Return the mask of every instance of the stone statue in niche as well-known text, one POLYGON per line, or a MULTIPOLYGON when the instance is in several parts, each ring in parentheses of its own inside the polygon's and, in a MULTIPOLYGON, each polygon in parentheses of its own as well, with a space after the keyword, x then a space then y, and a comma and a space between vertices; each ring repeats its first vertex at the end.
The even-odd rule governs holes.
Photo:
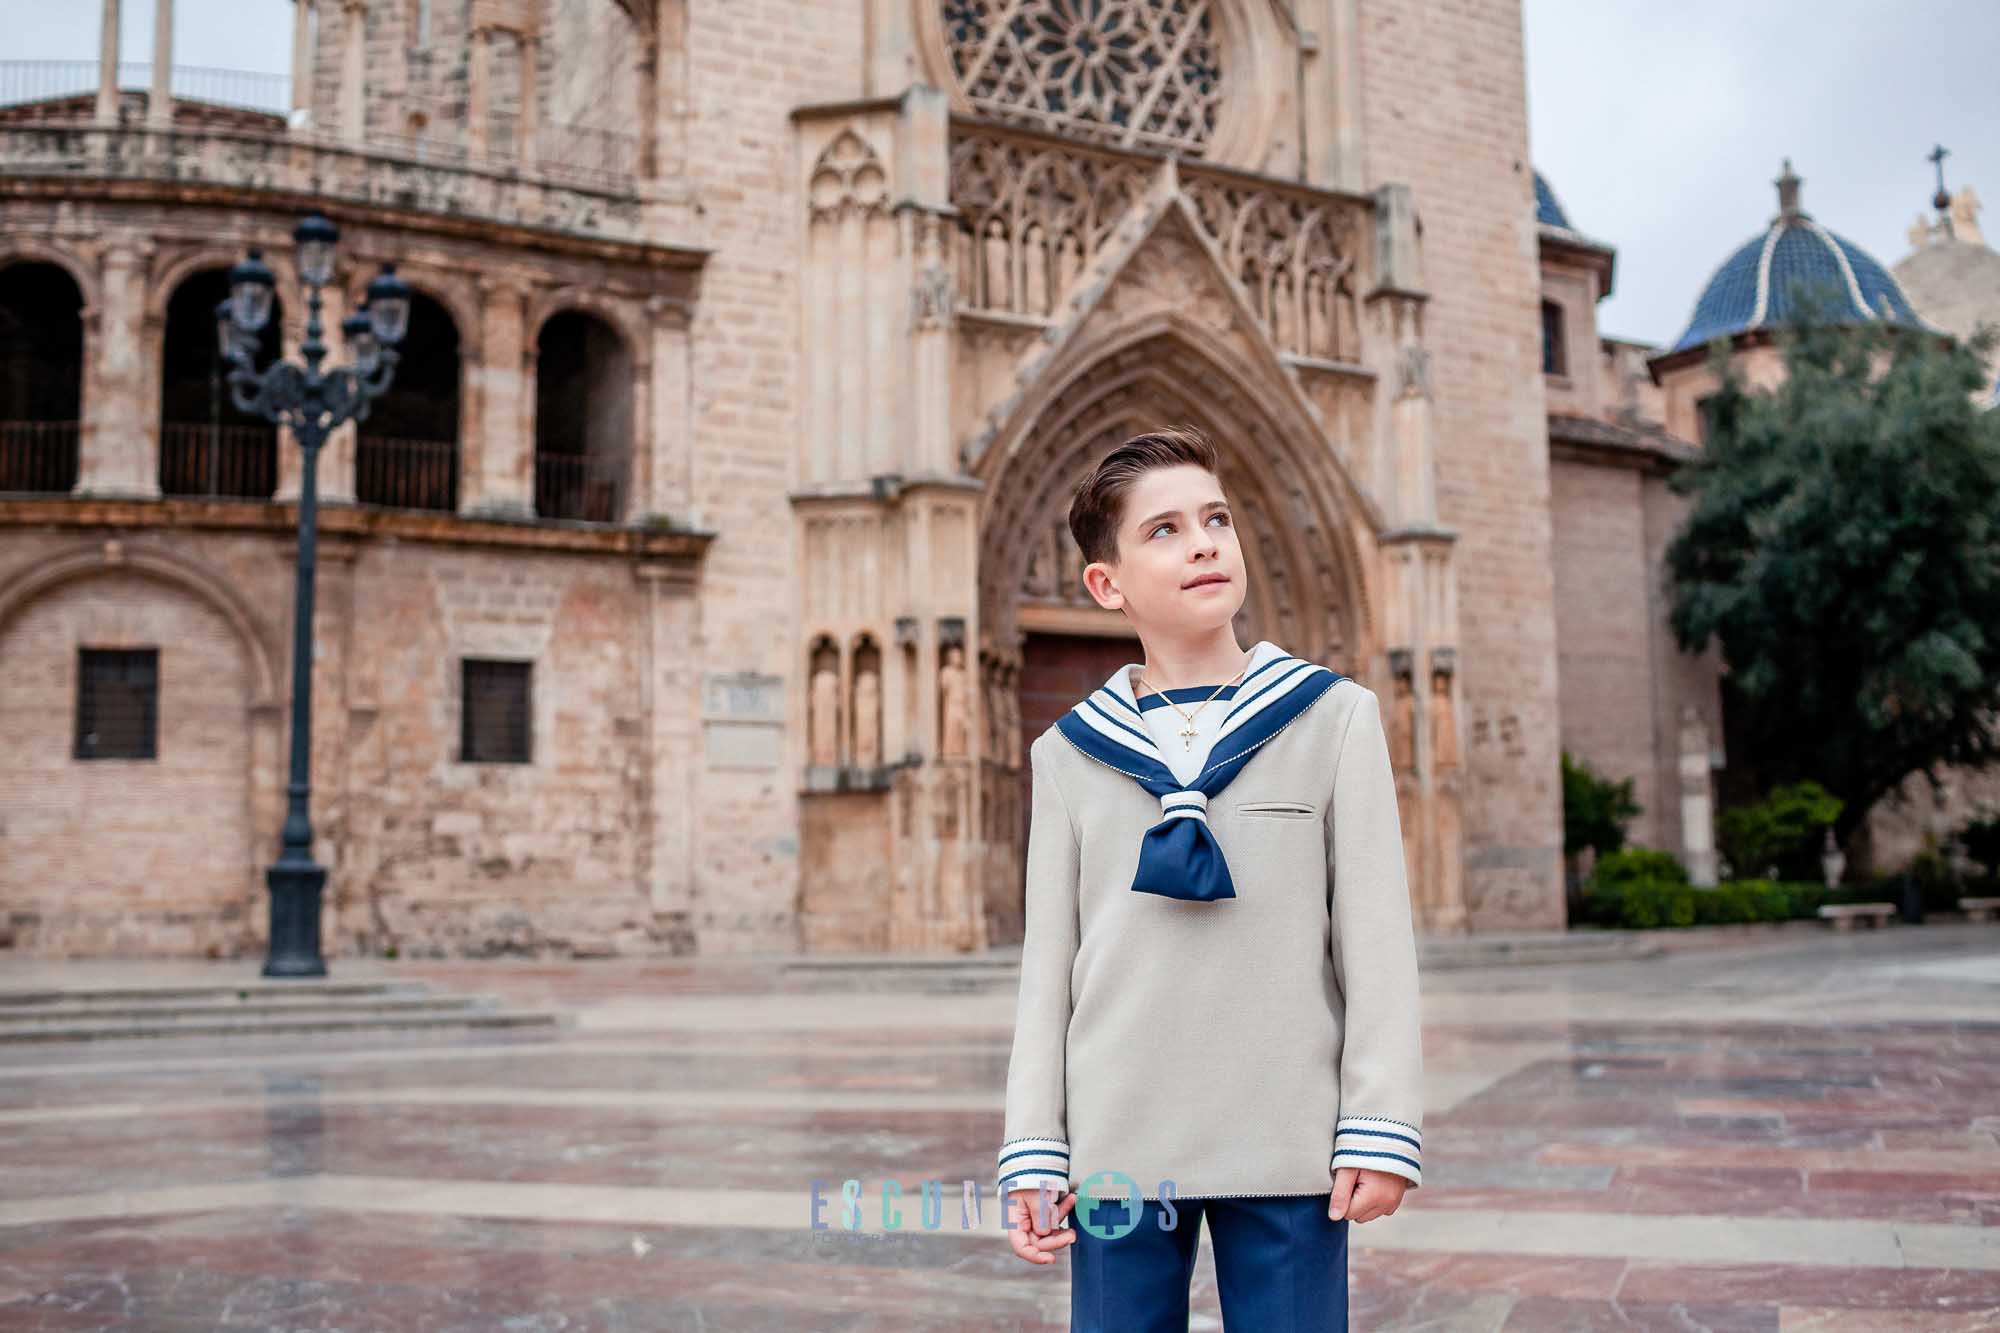
POLYGON ((1435 798, 1435 870, 1428 889, 1425 917, 1419 925, 1450 925, 1457 929, 1465 918, 1462 909, 1462 858, 1459 797, 1456 778, 1451 778, 1435 798))
POLYGON ((1393 766, 1400 771, 1409 772, 1416 768, 1415 745, 1415 704, 1411 678, 1407 673, 1394 676, 1394 688, 1389 738, 1393 766))
POLYGON ((880 726, 881 708, 881 693, 879 671, 866 667, 858 675, 855 683, 853 761, 860 768, 873 768, 881 764, 880 726))
POLYGON ((1005 754, 1007 767, 1019 769, 1023 761, 1022 732, 1018 690, 1011 681, 1001 689, 1002 706, 1001 710, 1004 732, 999 753, 1005 754))
POLYGON ((1051 584, 1053 556, 1049 543, 1045 541, 1030 545, 1025 571, 1022 582, 1022 593, 1032 596, 1047 595, 1051 584))
POLYGON ((920 330, 941 329, 951 326, 954 314, 955 282, 951 271, 941 266, 931 266, 920 270, 912 295, 912 323, 920 330))
POLYGON ((1451 677, 1449 672, 1433 671, 1431 677, 1431 717, 1432 761, 1434 771, 1456 766, 1461 760, 1455 719, 1450 690, 1451 677))
POLYGON ((1709 738, 1707 724, 1693 704, 1684 703, 1681 708, 1680 721, 1680 752, 1681 756, 1700 755, 1705 765, 1709 752, 1709 738))
POLYGON ((939 755, 946 758, 965 758, 969 752, 970 702, 961 646, 954 644, 947 647, 938 674, 940 732, 939 755))
POLYGON ((810 763, 816 766, 836 766, 839 761, 839 675, 830 661, 822 661, 812 674, 810 683, 808 729, 810 763))
POLYGON ((981 675, 982 717, 982 730, 984 753, 990 758, 997 756, 1000 735, 996 677, 990 667, 981 675))
POLYGON ((1431 396, 1431 364, 1429 352, 1423 345, 1414 343, 1403 345, 1398 354, 1398 398, 1427 397, 1431 396))
POLYGON ((1093 601, 1082 582, 1082 571, 1086 563, 1080 550, 1065 526, 1058 538, 1060 554, 1061 581, 1055 592, 1060 600, 1072 602, 1093 601))
POLYGON ((1420 913, 1431 891, 1430 878, 1423 854, 1423 838, 1416 784, 1412 782, 1397 783, 1398 818, 1405 863, 1406 885, 1414 906, 1420 913))

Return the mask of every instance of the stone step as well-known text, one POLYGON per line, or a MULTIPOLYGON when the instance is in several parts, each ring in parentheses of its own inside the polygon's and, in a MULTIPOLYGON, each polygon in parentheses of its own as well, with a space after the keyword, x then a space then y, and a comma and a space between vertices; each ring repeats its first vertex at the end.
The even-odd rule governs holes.
MULTIPOLYGON (((973 955, 827 955, 780 961, 779 973, 814 989, 832 990, 901 987, 928 992, 972 992, 1010 989, 1018 985, 1021 950, 1017 943, 973 955)), ((1473 967, 1632 960, 1659 956, 1667 950, 1658 937, 1645 931, 1593 930, 1578 931, 1521 932, 1457 936, 1419 936, 1419 964, 1426 971, 1473 967)))
POLYGON ((1575 931, 1420 937, 1418 945, 1419 965, 1425 971, 1475 967, 1634 960, 1658 956, 1666 952, 1664 942, 1641 931, 1591 930, 1575 931))
POLYGON ((168 1021, 128 1020, 0 1029, 0 1047, 36 1044, 136 1039, 287 1035, 315 1033, 363 1033, 438 1029, 553 1028, 567 1022, 559 1014, 482 1008, 457 1010, 450 1013, 325 1015, 321 1016, 228 1014, 211 1018, 168 1021))
POLYGON ((141 1020, 155 1023, 211 1021, 219 1017, 296 1018, 339 1016, 446 1014, 468 1010, 479 1003, 473 996, 416 996, 407 997, 318 999, 302 996, 240 1001, 224 998, 206 998, 194 1001, 168 1001, 155 1004, 112 1004, 97 996, 85 1003, 63 1002, 0 1010, 0 1033, 53 1025, 141 1020))
POLYGON ((1018 985, 1019 948, 985 954, 890 954, 880 953, 821 955, 779 960, 776 969, 780 977, 805 990, 834 992, 866 990, 890 990, 929 994, 988 993, 1003 990, 1011 991, 1018 985))
POLYGON ((837 973, 796 973, 792 979, 800 991, 907 991, 916 995, 963 995, 985 991, 1011 991, 1020 984, 1020 969, 983 969, 974 973, 945 973, 941 971, 919 971, 915 974, 896 971, 837 973))
POLYGON ((121 1005, 134 1003, 215 1000, 308 1000, 319 1003, 330 997, 356 997, 424 994, 428 988, 417 982, 337 982, 303 979, 294 981, 264 981, 231 985, 73 988, 0 991, 0 1014, 50 1004, 88 1005, 92 1004, 121 1005))
POLYGON ((784 960, 779 967, 786 972, 831 972, 891 970, 901 973, 926 972, 974 972, 1009 971, 1019 968, 1019 951, 1018 945, 1009 952, 942 955, 914 954, 862 954, 816 955, 784 960))

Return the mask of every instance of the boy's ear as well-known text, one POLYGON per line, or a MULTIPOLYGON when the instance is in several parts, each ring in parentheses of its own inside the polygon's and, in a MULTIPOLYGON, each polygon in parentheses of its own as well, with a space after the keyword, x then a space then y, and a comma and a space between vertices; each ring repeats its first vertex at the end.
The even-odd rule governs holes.
POLYGON ((1115 571, 1108 565, 1102 562, 1092 562, 1082 570, 1082 577, 1087 589, 1098 604, 1107 609, 1122 609, 1123 595, 1114 585, 1115 571))

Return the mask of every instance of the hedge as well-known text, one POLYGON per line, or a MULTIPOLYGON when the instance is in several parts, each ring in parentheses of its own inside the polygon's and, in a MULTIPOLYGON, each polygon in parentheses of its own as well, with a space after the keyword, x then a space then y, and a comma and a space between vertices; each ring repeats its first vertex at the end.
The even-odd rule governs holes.
POLYGON ((1590 883, 1584 892, 1588 920, 1595 924, 1626 929, 1642 929, 1783 920, 1816 916, 1818 906, 1830 899, 1824 884, 1807 881, 1777 881, 1763 878, 1726 881, 1706 890, 1678 880, 1657 878, 1590 883))

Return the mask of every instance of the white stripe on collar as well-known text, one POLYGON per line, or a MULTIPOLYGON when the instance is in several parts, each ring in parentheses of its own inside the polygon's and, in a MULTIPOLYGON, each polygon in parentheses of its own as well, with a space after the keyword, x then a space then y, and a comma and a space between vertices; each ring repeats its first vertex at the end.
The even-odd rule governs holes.
MULTIPOLYGON (((1165 762, 1144 721, 1130 675, 1142 667, 1142 663, 1130 663, 1119 668, 1074 710, 1091 728, 1118 744, 1165 762)), ((1300 670, 1311 670, 1313 665, 1293 657, 1273 642, 1260 639, 1251 650, 1251 656, 1230 700, 1216 742, 1230 733, 1287 693, 1280 681, 1291 681, 1300 670)))

